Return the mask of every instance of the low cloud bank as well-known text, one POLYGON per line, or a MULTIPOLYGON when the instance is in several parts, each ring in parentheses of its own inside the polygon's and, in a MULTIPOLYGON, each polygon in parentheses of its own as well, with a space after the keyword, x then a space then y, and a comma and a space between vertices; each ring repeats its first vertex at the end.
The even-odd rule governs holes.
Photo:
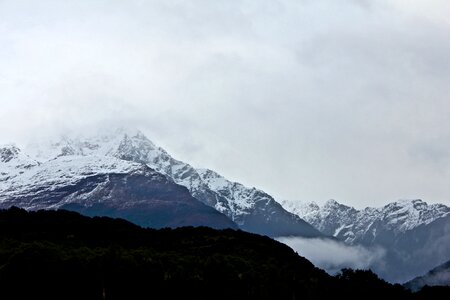
POLYGON ((346 245, 342 242, 329 239, 322 239, 318 238, 312 239, 296 237, 281 237, 276 240, 289 246, 300 255, 308 259, 316 266, 332 274, 336 273, 343 268, 364 269, 371 269, 374 265, 378 266, 383 263, 383 259, 385 254, 385 250, 381 248, 367 248, 359 245, 355 246, 346 245))

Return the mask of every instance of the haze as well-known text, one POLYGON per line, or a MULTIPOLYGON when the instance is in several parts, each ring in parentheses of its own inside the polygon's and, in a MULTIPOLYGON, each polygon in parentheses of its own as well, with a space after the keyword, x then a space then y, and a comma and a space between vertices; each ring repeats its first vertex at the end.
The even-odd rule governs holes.
POLYGON ((0 7, 0 143, 25 143, 34 137, 58 134, 67 130, 91 130, 99 126, 132 126, 140 129, 175 157, 199 167, 208 167, 233 180, 263 189, 279 199, 323 202, 331 198, 356 207, 379 206, 401 198, 420 198, 430 203, 439 202, 450 205, 450 98, 450 2, 446 0, 409 1, 395 0, 325 0, 147 1, 36 1, 2 0, 0 7))

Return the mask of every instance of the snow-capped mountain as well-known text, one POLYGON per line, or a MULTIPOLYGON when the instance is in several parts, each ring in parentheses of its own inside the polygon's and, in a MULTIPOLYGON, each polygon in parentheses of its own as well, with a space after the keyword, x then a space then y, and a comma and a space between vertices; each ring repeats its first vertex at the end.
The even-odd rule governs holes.
POLYGON ((450 259, 450 208, 441 204, 434 204, 430 205, 421 200, 402 200, 394 202, 380 208, 367 208, 360 210, 341 204, 334 200, 329 200, 322 207, 313 202, 307 203, 298 203, 290 201, 283 201, 282 205, 289 211, 298 215, 325 234, 333 236, 352 245, 360 244, 369 247, 381 247, 386 249, 386 265, 377 267, 377 272, 388 280, 400 282, 408 280, 429 270, 434 266, 438 265, 450 259))
POLYGON ((0 173, 0 184, 5 181, 12 178, 17 176, 23 173, 27 170, 39 164, 37 161, 22 153, 21 149, 14 145, 7 145, 0 148, 0 166, 1 164, 0 173))
MULTIPOLYGON (((214 207, 227 215, 244 229, 252 232, 274 236, 284 236, 295 235, 307 237, 317 237, 322 235, 310 225, 296 215, 288 212, 277 202, 269 195, 263 191, 255 188, 248 188, 239 183, 229 181, 219 174, 211 170, 205 169, 197 169, 196 172, 200 177, 201 183, 216 195, 214 207)), ((193 194, 200 199, 201 195, 194 191, 193 194)))
POLYGON ((218 228, 238 228, 235 224, 224 215, 193 198, 187 189, 174 183, 171 179, 144 164, 127 161, 111 156, 103 156, 92 153, 88 155, 81 155, 68 151, 64 145, 63 152, 56 151, 55 155, 44 159, 42 155, 35 155, 35 160, 15 146, 0 147, 1 158, 0 165, 0 208, 6 208, 16 206, 31 210, 44 209, 69 209, 78 211, 88 215, 102 215, 125 218, 140 225, 157 228, 166 227, 174 227, 190 225, 197 226, 203 225, 218 228))
MULTIPOLYGON (((322 234, 295 214, 289 213, 269 195, 254 188, 247 188, 240 184, 230 182, 216 173, 208 170, 196 169, 190 165, 172 158, 165 150, 157 146, 138 130, 119 129, 88 136, 66 136, 55 141, 31 145, 26 150, 27 156, 31 161, 35 161, 35 165, 15 179, 9 175, 13 173, 8 168, 1 172, 10 178, 0 183, 0 203, 13 203, 9 199, 29 196, 38 185, 42 191, 46 192, 61 188, 66 185, 73 185, 80 180, 88 176, 112 174, 129 174, 137 168, 147 167, 158 173, 163 175, 175 183, 187 188, 192 196, 209 206, 226 215, 229 219, 238 224, 241 229, 270 236, 295 235, 310 237, 315 236, 322 236, 322 234)), ((47 202, 43 207, 56 208, 61 206, 62 202, 53 203, 47 202)), ((31 201, 27 207, 34 209, 41 207, 42 203, 31 201)), ((85 197, 77 195, 77 200, 85 197)), ((9 153, 4 157, 11 157, 9 153)), ((2 171, 4 165, 0 165, 2 171)))
POLYGON ((357 210, 352 207, 341 204, 334 200, 329 200, 321 207, 314 202, 304 203, 297 203, 290 201, 282 201, 283 207, 287 210, 298 215, 325 234, 331 235, 351 244, 376 238, 377 232, 381 227, 385 230, 389 230, 396 234, 405 232, 411 230, 420 226, 429 224, 440 218, 444 217, 450 214, 450 208, 442 204, 435 204, 429 205, 425 202, 421 200, 401 200, 389 204, 380 208, 366 208, 362 210, 357 210))

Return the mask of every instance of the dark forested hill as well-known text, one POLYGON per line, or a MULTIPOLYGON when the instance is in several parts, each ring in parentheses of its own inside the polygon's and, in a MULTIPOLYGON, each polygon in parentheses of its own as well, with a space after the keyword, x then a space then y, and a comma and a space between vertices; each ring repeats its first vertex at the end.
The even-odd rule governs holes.
POLYGON ((45 211, 29 212, 15 207, 6 211, 0 211, 0 299, 7 299, 187 299, 316 299, 343 296, 347 299, 358 298, 368 295, 379 297, 392 296, 398 299, 412 298, 411 294, 399 286, 393 286, 379 279, 372 272, 346 270, 336 277, 331 277, 286 246, 267 237, 229 229, 218 230, 202 227, 187 227, 175 229, 144 229, 123 220, 100 217, 91 218, 67 211, 45 211))

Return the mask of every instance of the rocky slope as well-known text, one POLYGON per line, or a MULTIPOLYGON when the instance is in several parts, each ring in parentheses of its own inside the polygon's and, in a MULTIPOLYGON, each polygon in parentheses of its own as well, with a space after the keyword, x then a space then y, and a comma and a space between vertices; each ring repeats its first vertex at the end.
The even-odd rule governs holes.
POLYGON ((379 229, 391 231, 396 234, 403 233, 423 225, 427 225, 437 220, 450 214, 450 208, 441 204, 437 204, 429 205, 425 202, 421 200, 402 200, 391 203, 381 208, 373 208, 369 207, 362 210, 357 210, 352 207, 341 204, 334 200, 329 200, 321 207, 314 202, 306 203, 297 203, 289 201, 283 201, 282 204, 287 210, 298 215, 318 229, 326 234, 334 236, 351 244, 364 241, 369 243, 371 239, 376 239, 379 229))
POLYGON ((202 225, 217 228, 238 228, 235 224, 224 215, 209 207, 192 197, 187 189, 174 183, 171 179, 143 164, 131 162, 112 157, 91 155, 85 156, 68 153, 38 162, 22 152, 18 147, 12 146, 0 148, 1 157, 0 168, 2 176, 0 180, 0 208, 6 208, 16 206, 31 210, 64 208, 78 211, 88 215, 101 215, 125 218, 140 225, 156 228, 167 227, 176 227, 189 225, 198 226, 202 225))
MULTIPOLYGON (((0 185, 0 201, 8 205, 12 203, 10 193, 23 197, 34 198, 33 190, 38 189, 45 191, 70 184, 84 177, 114 173, 127 174, 136 168, 146 166, 177 184, 186 187, 191 195, 203 203, 226 215, 231 221, 236 223, 241 229, 252 232, 272 236, 281 236, 292 235, 308 237, 323 236, 320 232, 296 215, 288 212, 269 195, 260 190, 253 188, 248 188, 238 183, 231 182, 211 170, 196 169, 190 165, 173 158, 163 149, 157 146, 138 130, 120 129, 109 131, 91 135, 64 137, 52 142, 35 144, 28 148, 26 158, 30 160, 32 167, 15 179, 13 174, 20 174, 2 165, 0 170, 5 178, 0 185), (40 187, 41 182, 45 187, 40 187)), ((47 199, 45 204, 30 201, 28 208, 37 209, 43 206, 54 207, 60 205, 58 201, 47 199)), ((85 195, 77 195, 77 199, 82 199, 85 195)))
POLYGON ((48 159, 61 156, 90 156, 94 155, 99 157, 114 158, 126 161, 144 164, 172 179, 176 183, 186 187, 195 198, 219 211, 227 216, 244 230, 265 235, 274 236, 296 235, 308 237, 323 236, 320 232, 297 216, 288 212, 270 196, 262 191, 252 188, 248 188, 240 184, 231 182, 214 172, 195 168, 188 164, 173 158, 163 149, 157 146, 138 130, 122 128, 91 136, 67 137, 46 145, 40 145, 34 148, 34 156, 38 159, 48 159), (219 177, 223 185, 219 187, 213 184, 219 177))

